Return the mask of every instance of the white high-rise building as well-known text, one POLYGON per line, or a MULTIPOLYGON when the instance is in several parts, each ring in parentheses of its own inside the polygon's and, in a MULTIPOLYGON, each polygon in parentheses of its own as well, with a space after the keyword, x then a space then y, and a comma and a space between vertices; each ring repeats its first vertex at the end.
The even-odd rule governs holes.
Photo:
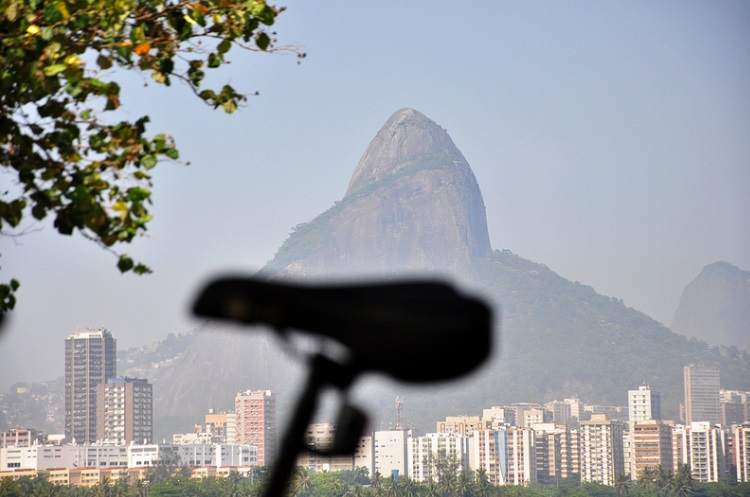
POLYGON ((409 469, 409 477, 416 481, 421 482, 438 479, 435 464, 440 457, 444 457, 456 463, 458 472, 464 471, 468 469, 469 436, 461 434, 449 432, 445 433, 431 433, 417 437, 412 437, 408 452, 409 469))
POLYGON ((487 476, 488 480, 491 484, 497 486, 507 484, 507 429, 486 429, 473 431, 469 439, 469 466, 472 471, 483 470, 487 476))
POLYGON ((695 422, 688 425, 678 425, 673 431, 673 449, 675 453, 675 469, 684 464, 689 465, 693 479, 699 482, 711 482, 728 483, 728 443, 726 430, 717 425, 712 426, 709 422, 695 422))
POLYGON ((536 460, 536 446, 535 431, 530 428, 526 428, 512 427, 507 430, 507 445, 506 449, 507 459, 507 480, 506 484, 525 486, 537 483, 536 460))
POLYGON ((623 426, 618 422, 610 420, 605 414, 593 414, 591 420, 580 422, 580 471, 582 483, 597 482, 606 485, 614 485, 618 476, 625 471, 623 448, 623 426))
POLYGON ((661 407, 660 394, 646 385, 642 385, 636 390, 628 390, 628 397, 629 427, 628 435, 629 439, 628 449, 629 453, 628 456, 629 472, 634 480, 637 478, 637 470, 635 466, 635 444, 634 440, 635 428, 635 424, 641 423, 645 421, 661 419, 661 407))
POLYGON ((737 480, 741 482, 750 482, 750 423, 743 423, 743 424, 735 426, 734 430, 735 458, 735 465, 737 469, 737 480))
POLYGON ((373 446, 374 456, 373 460, 374 470, 378 472, 386 478, 391 476, 400 477, 412 477, 409 473, 408 454, 409 439, 413 436, 413 430, 394 430, 376 431, 373 436, 373 446))
POLYGON ((661 419, 661 407, 660 394, 646 385, 642 385, 636 390, 629 390, 628 395, 629 419, 631 425, 638 422, 650 420, 656 420, 661 419))

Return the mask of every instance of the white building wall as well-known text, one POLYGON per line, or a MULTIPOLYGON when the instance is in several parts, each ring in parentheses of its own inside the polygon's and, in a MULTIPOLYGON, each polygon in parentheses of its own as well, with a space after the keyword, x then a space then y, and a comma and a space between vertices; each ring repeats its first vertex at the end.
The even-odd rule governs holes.
POLYGON ((10 471, 18 469, 24 469, 45 470, 64 467, 73 467, 77 462, 78 453, 75 447, 71 446, 63 446, 41 445, 43 446, 21 447, 12 447, 0 449, 0 471, 10 471))
POLYGON ((394 474, 398 474, 401 477, 410 477, 408 469, 408 442, 412 434, 412 430, 388 430, 374 432, 374 469, 385 477, 389 477, 394 474))
POLYGON ((727 442, 726 431, 718 425, 714 426, 707 422, 693 422, 689 427, 686 434, 686 443, 687 459, 693 478, 700 482, 717 482, 726 483, 728 475, 727 470, 727 442))
POLYGON ((434 466, 436 459, 442 454, 458 463, 458 472, 469 469, 468 436, 456 433, 448 432, 446 433, 432 433, 417 437, 412 437, 408 447, 408 454, 409 477, 418 482, 422 482, 437 478, 434 466))
POLYGON ((735 465, 737 469, 737 480, 741 482, 750 482, 750 423, 742 423, 744 424, 735 426, 734 432, 735 454, 735 465))
POLYGON ((494 485, 505 485, 507 482, 507 455, 508 436, 506 430, 498 430, 489 429, 485 430, 479 430, 472 432, 469 442, 469 466, 471 470, 475 472, 481 468, 487 475, 489 481, 494 485))

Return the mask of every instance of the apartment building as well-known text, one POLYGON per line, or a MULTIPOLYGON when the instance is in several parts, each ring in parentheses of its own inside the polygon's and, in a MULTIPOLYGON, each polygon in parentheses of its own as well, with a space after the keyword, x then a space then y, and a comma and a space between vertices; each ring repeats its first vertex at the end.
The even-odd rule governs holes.
POLYGON ((735 459, 734 463, 736 468, 737 476, 737 480, 741 482, 750 482, 750 422, 734 426, 734 451, 735 459))
POLYGON ((146 379, 128 378, 112 378, 97 386, 97 439, 105 444, 124 445, 132 443, 143 444, 152 443, 153 429, 153 395, 152 386, 146 379))
POLYGON ((277 429, 276 420, 276 394, 270 390, 247 390, 238 393, 235 398, 235 415, 236 431, 235 444, 248 444, 256 446, 258 451, 258 464, 262 466, 271 464, 275 458, 277 429))
POLYGON ((633 459, 631 463, 631 475, 634 480, 638 478, 645 468, 655 469, 660 466, 671 470, 674 466, 673 458, 672 437, 673 424, 654 419, 636 422, 631 433, 633 459))
POLYGON ((65 339, 65 434, 67 442, 86 443, 95 443, 97 436, 97 409, 96 396, 97 386, 116 376, 116 341, 112 333, 104 329, 80 329, 65 339))
POLYGON ((593 414, 590 421, 581 421, 580 426, 580 467, 581 483, 596 482, 606 485, 613 485, 620 474, 625 472, 623 446, 623 424, 612 420, 605 414, 593 414))
POLYGON ((458 472, 469 470, 469 435, 447 432, 445 433, 431 433, 421 436, 411 438, 408 449, 409 477, 416 481, 422 482, 438 479, 436 463, 440 458, 445 458, 449 461, 455 462, 458 472))
POLYGON ((727 430, 718 425, 712 425, 707 422, 694 422, 689 425, 677 425, 673 431, 674 468, 675 472, 679 466, 686 464, 690 467, 693 479, 699 482, 714 482, 727 483, 729 478, 728 443, 727 430))

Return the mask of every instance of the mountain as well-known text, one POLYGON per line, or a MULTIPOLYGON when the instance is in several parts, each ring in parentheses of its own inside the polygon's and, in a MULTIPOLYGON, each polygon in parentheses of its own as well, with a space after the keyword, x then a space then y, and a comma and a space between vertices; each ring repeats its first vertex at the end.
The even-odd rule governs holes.
POLYGON ((341 277, 390 274, 404 271, 439 272, 463 279, 477 279, 475 260, 488 256, 491 251, 483 199, 472 170, 445 130, 419 112, 406 108, 394 113, 372 140, 355 170, 343 199, 330 209, 310 222, 298 226, 263 272, 278 277, 341 277))
MULTIPOLYGON (((506 250, 491 250, 482 195, 469 165, 443 128, 415 110, 405 108, 393 114, 372 140, 356 168, 343 199, 311 221, 298 225, 258 277, 336 279, 353 276, 392 278, 402 273, 438 274, 485 297, 496 310, 495 348, 491 359, 477 373, 455 382, 420 388, 379 378, 366 378, 355 387, 353 396, 371 412, 373 428, 387 427, 395 419, 394 397, 403 396, 405 422, 422 430, 434 430, 434 422, 448 415, 481 413, 481 408, 513 402, 543 402, 576 395, 584 402, 611 405, 627 405, 627 391, 646 382, 661 392, 664 415, 677 419, 682 395, 682 366, 694 362, 720 363, 723 388, 750 390, 750 354, 717 347, 676 334, 618 299, 597 294, 591 287, 564 279, 545 265, 529 261, 506 250)), ((278 408, 283 417, 299 387, 303 368, 296 359, 285 352, 296 348, 275 340, 271 331, 254 328, 233 328, 207 322, 180 356, 160 369, 154 381, 155 418, 190 426, 209 408, 231 408, 235 392, 245 389, 275 389, 279 395, 278 408)))
POLYGON ((717 262, 706 266, 696 278, 685 289, 674 317, 671 329, 677 333, 702 340, 713 345, 734 346, 742 350, 750 351, 750 273, 725 262, 717 262))

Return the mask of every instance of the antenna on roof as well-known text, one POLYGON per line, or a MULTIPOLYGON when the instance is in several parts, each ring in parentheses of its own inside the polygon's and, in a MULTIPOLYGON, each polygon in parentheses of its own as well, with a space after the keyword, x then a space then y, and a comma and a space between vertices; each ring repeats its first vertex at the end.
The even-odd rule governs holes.
POLYGON ((395 404, 397 412, 397 422, 396 429, 399 430, 403 430, 404 428, 402 421, 402 414, 403 402, 402 397, 398 396, 397 395, 395 402, 395 404))

